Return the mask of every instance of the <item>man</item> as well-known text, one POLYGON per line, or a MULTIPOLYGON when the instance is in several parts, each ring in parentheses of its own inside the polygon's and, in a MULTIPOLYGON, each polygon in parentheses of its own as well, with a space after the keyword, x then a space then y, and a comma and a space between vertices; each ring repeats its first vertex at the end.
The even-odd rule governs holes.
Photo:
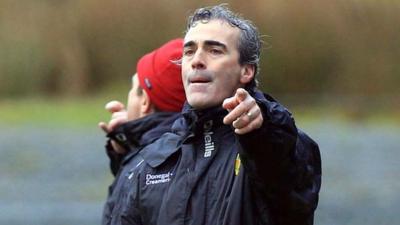
POLYGON ((132 185, 131 174, 132 169, 141 163, 142 159, 137 154, 143 147, 153 142, 161 136, 164 132, 170 131, 172 123, 179 115, 185 100, 185 96, 181 78, 181 68, 174 61, 179 60, 182 55, 183 39, 176 39, 170 41, 159 48, 147 54, 140 59, 137 64, 137 72, 132 78, 132 87, 128 95, 128 99, 127 112, 121 102, 112 101, 105 106, 113 115, 109 123, 100 122, 98 126, 108 133, 109 141, 107 145, 107 152, 111 160, 111 169, 113 174, 116 175, 115 179, 109 190, 109 195, 105 206, 102 220, 102 224, 121 224, 121 218, 128 203, 125 199, 129 192, 132 185))
POLYGON ((171 133, 165 134, 152 144, 145 147, 140 153, 144 160, 143 164, 135 170, 135 184, 128 198, 132 204, 129 208, 129 224, 179 224, 202 225, 206 224, 237 225, 268 224, 268 225, 313 224, 313 216, 317 205, 321 179, 321 170, 319 150, 317 144, 297 128, 290 113, 271 97, 257 90, 255 76, 257 72, 261 46, 257 29, 249 22, 237 16, 223 6, 198 9, 189 20, 184 42, 182 62, 182 78, 186 93, 187 103, 182 111, 183 116, 174 123, 171 133))

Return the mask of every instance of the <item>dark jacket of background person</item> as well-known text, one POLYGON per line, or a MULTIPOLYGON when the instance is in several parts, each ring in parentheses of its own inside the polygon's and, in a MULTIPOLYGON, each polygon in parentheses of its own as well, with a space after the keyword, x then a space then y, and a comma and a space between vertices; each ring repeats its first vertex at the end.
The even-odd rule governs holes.
POLYGON ((321 165, 318 145, 304 133, 297 129, 291 115, 285 108, 268 96, 258 92, 252 94, 261 108, 265 119, 261 128, 244 135, 235 135, 232 128, 221 122, 228 111, 218 107, 197 112, 188 105, 184 107, 183 116, 174 123, 173 132, 165 135, 139 153, 145 160, 135 177, 136 184, 129 197, 130 207, 128 216, 123 218, 124 224, 138 224, 155 225, 180 224, 203 225, 207 224, 230 225, 254 225, 258 224, 307 225, 313 224, 314 213, 318 202, 318 194, 321 183, 321 165))
POLYGON ((126 198, 133 184, 132 181, 132 170, 141 163, 142 159, 138 154, 138 153, 142 148, 158 139, 161 135, 170 130, 174 120, 180 115, 180 113, 164 112, 157 112, 147 116, 121 125, 108 135, 112 139, 116 141, 126 149, 129 149, 128 153, 123 157, 119 154, 115 154, 115 152, 110 145, 107 145, 107 152, 110 157, 112 173, 116 175, 114 182, 109 188, 108 197, 103 211, 102 222, 103 225, 117 224, 121 224, 121 216, 124 212, 127 203, 126 198))

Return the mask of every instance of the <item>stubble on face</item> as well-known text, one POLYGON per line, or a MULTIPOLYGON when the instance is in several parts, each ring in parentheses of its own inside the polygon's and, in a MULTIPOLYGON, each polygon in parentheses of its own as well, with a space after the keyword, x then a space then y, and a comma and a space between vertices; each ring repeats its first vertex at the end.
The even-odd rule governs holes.
POLYGON ((237 47, 238 38, 240 33, 237 28, 219 20, 213 20, 206 23, 200 23, 190 29, 185 38, 185 44, 182 65, 183 80, 188 101, 191 106, 198 109, 202 109, 222 104, 224 99, 232 96, 236 89, 242 86, 240 82, 241 70, 239 63, 239 53, 237 47))

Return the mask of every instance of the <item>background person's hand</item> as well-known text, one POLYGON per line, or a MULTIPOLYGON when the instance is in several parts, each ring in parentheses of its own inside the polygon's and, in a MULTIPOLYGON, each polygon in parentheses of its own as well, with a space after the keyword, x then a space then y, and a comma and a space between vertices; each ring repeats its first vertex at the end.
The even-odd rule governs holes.
MULTIPOLYGON (((111 132, 117 127, 122 124, 127 122, 128 121, 127 116, 127 112, 125 108, 124 104, 118 101, 111 101, 106 104, 105 109, 109 112, 111 113, 111 118, 109 122, 108 123, 104 122, 99 122, 98 126, 101 129, 107 134, 111 132)), ((116 142, 112 140, 111 139, 111 143, 116 153, 123 154, 127 151, 126 150, 116 142)))
POLYGON ((240 134, 245 134, 250 132, 256 129, 260 128, 263 122, 263 117, 260 109, 255 100, 246 90, 242 88, 238 88, 234 96, 229 98, 225 99, 222 106, 230 112, 225 116, 223 121, 225 125, 231 124, 235 129, 235 133, 240 134))

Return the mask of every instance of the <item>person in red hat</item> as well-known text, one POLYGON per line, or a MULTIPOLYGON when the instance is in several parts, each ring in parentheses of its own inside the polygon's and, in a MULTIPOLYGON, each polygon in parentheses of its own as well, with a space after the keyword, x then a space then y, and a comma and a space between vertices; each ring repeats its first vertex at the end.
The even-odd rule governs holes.
POLYGON ((109 123, 100 122, 99 127, 107 133, 108 140, 106 147, 106 152, 110 159, 110 165, 111 171, 115 178, 114 183, 110 186, 108 197, 103 211, 102 224, 119 224, 125 208, 128 204, 124 196, 126 196, 130 189, 131 178, 130 171, 141 163, 141 158, 138 154, 142 148, 158 139, 161 135, 170 130, 172 124, 179 116, 186 99, 181 76, 181 67, 175 62, 181 59, 182 55, 183 43, 183 39, 175 39, 166 43, 159 48, 145 55, 138 61, 136 71, 138 72, 132 76, 132 86, 128 96, 127 109, 120 101, 111 101, 107 103, 105 108, 112 114, 109 123))

